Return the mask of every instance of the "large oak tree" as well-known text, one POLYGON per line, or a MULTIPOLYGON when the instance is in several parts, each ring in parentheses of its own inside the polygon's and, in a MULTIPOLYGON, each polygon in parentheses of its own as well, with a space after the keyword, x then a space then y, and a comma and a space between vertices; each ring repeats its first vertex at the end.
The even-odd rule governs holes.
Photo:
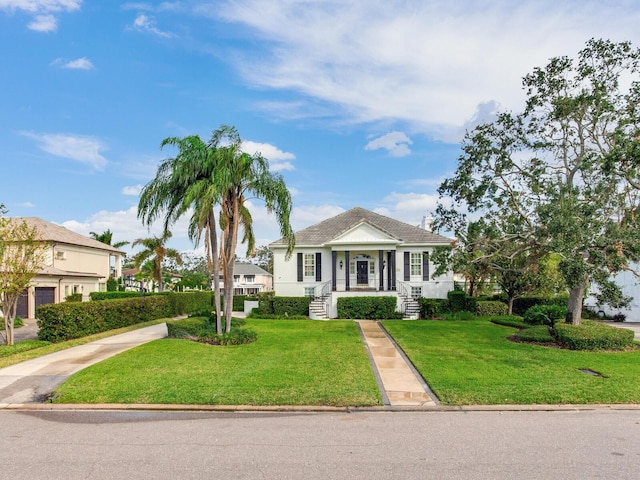
POLYGON ((596 283, 601 301, 622 305, 626 300, 612 280, 612 274, 633 269, 633 263, 640 259, 640 79, 639 65, 640 52, 627 42, 617 43, 591 39, 575 60, 567 57, 553 57, 544 68, 536 68, 522 80, 527 100, 522 113, 504 112, 493 122, 480 125, 466 135, 455 175, 440 186, 439 194, 453 198, 453 207, 439 206, 441 226, 453 228, 462 224, 466 210, 503 230, 509 220, 518 223, 518 232, 503 237, 502 241, 522 245, 539 257, 551 252, 561 257, 559 268, 569 290, 568 308, 574 325, 580 323, 583 298, 590 285, 596 283))

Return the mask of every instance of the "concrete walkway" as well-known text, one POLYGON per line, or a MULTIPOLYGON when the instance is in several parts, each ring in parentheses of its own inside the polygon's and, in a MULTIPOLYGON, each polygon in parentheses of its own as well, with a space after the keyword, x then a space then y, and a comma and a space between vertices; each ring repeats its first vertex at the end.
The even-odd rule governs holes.
POLYGON ((424 381, 410 363, 406 357, 376 321, 361 320, 357 322, 371 357, 373 366, 386 397, 385 402, 392 406, 432 406, 436 405, 437 400, 424 381))
POLYGON ((71 375, 84 368, 139 345, 168 336, 166 324, 162 323, 106 338, 60 351, 0 369, 0 404, 15 404, 42 403, 53 390, 71 375))

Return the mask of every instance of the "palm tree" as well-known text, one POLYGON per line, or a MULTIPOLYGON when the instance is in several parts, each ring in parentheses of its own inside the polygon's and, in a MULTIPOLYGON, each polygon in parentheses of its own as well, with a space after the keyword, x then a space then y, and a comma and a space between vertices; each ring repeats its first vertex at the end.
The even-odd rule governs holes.
POLYGON ((97 232, 90 232, 90 236, 94 239, 100 242, 114 247, 115 248, 120 248, 125 245, 131 243, 127 241, 122 241, 112 244, 112 233, 110 229, 108 229, 100 234, 95 233, 97 232))
POLYGON ((236 128, 228 126, 223 126, 213 133, 210 143, 219 154, 221 175, 222 194, 220 222, 222 231, 221 248, 221 257, 223 272, 226 328, 229 332, 233 302, 233 285, 234 261, 240 225, 244 230, 243 242, 248 242, 248 257, 255 254, 252 218, 245 204, 247 195, 263 200, 268 212, 276 214, 276 220, 279 224, 281 235, 288 242, 287 257, 291 255, 296 241, 290 223, 290 215, 292 207, 291 196, 281 175, 270 172, 267 160, 259 152, 252 155, 241 151, 242 142, 236 128))
POLYGON ((139 268, 148 260, 153 261, 152 274, 152 278, 157 282, 159 291, 162 292, 163 288, 162 263, 165 258, 172 258, 178 265, 182 265, 182 259, 178 251, 174 249, 165 247, 165 244, 172 235, 167 229, 160 237, 154 236, 147 238, 140 238, 135 240, 131 246, 143 245, 144 249, 134 255, 133 259, 135 267, 139 268))
POLYGON ((215 206, 220 200, 219 174, 216 151, 201 140, 198 135, 181 138, 173 137, 166 138, 161 144, 161 148, 170 145, 178 148, 178 155, 174 158, 168 158, 161 163, 154 179, 147 184, 142 191, 138 207, 138 217, 148 226, 156 219, 164 214, 164 227, 165 231, 191 208, 192 214, 189 226, 189 236, 197 246, 204 232, 207 261, 214 291, 214 307, 216 314, 216 328, 218 333, 222 333, 219 280, 219 261, 215 206))

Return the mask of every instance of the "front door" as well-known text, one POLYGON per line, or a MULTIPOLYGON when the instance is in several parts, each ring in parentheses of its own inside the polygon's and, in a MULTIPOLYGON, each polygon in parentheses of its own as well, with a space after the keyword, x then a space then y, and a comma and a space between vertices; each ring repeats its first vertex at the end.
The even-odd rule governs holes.
POLYGON ((368 285, 368 270, 369 270, 367 261, 357 261, 356 264, 357 280, 357 284, 360 285, 365 284, 363 285, 368 285))

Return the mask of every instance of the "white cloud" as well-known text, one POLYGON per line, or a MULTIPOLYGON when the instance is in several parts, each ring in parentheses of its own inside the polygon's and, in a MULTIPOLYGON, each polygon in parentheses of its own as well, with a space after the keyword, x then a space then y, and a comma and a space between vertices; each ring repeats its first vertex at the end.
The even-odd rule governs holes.
POLYGON ((535 67, 545 65, 551 56, 575 55, 591 36, 638 42, 640 35, 637 27, 640 17, 636 3, 623 0, 601 2, 593 0, 560 2, 549 0, 470 2, 399 0, 383 2, 353 1, 296 2, 289 0, 234 0, 220 4, 204 3, 196 12, 240 25, 256 39, 249 51, 228 56, 250 85, 299 93, 291 101, 272 105, 271 114, 304 118, 306 113, 317 114, 318 105, 332 105, 332 118, 352 123, 403 121, 414 132, 425 133, 438 139, 460 139, 466 122, 486 106, 499 103, 510 109, 522 109, 521 78, 535 67))
POLYGON ((90 70, 95 68, 93 64, 90 60, 85 57, 83 57, 73 60, 69 60, 58 58, 51 63, 52 66, 60 66, 61 68, 72 69, 86 70, 90 70))
POLYGON ((394 131, 376 138, 372 140, 365 146, 365 150, 369 150, 386 149, 391 156, 396 157, 401 157, 409 155, 411 151, 409 147, 413 142, 409 138, 404 132, 394 131))
POLYGON ((57 30, 58 22, 57 18, 52 15, 48 14, 46 15, 39 15, 35 16, 33 21, 28 24, 28 28, 35 31, 42 32, 51 32, 57 30))
POLYGON ((155 21, 146 14, 139 14, 135 19, 131 27, 133 29, 142 32, 150 33, 163 38, 172 38, 176 36, 176 35, 170 32, 160 30, 155 24, 155 21))
POLYGON ((100 151, 106 149, 105 145, 98 139, 90 136, 63 134, 44 134, 29 132, 20 132, 25 136, 33 139, 38 142, 41 149, 51 154, 56 156, 70 159, 89 166, 96 170, 103 170, 108 163, 106 159, 101 155, 100 151))
POLYGON ((250 141, 243 141, 242 146, 242 150, 247 153, 252 155, 258 153, 268 160, 270 165, 270 170, 277 172, 277 171, 294 170, 294 166, 290 161, 295 159, 295 155, 289 152, 285 152, 273 145, 266 143, 262 143, 250 141))
POLYGON ((35 206, 36 205, 31 202, 27 201, 27 202, 18 203, 17 205, 18 207, 27 208, 34 208, 35 206))
POLYGON ((420 224, 422 217, 435 211, 439 198, 438 194, 410 193, 397 193, 395 192, 390 194, 383 199, 384 207, 375 208, 373 211, 407 223, 416 225, 420 224))
POLYGON ((121 191, 122 194, 128 196, 139 196, 142 189, 143 189, 143 185, 139 184, 138 184, 134 186, 125 186, 121 191))
MULTIPOLYGON (((113 211, 101 210, 83 221, 73 220, 62 222, 63 226, 82 235, 90 236, 90 232, 100 233, 109 229, 113 232, 113 242, 124 241, 132 242, 136 239, 149 237, 153 235, 160 236, 162 232, 162 221, 156 221, 148 230, 137 217, 137 207, 133 206, 126 210, 113 211)), ((170 229, 173 235, 167 244, 172 248, 182 251, 193 249, 193 244, 187 237, 189 214, 187 214, 174 225, 170 229)), ((138 250, 139 246, 134 249, 129 245, 124 247, 123 251, 138 250)))
POLYGON ((79 10, 82 4, 82 0, 0 0, 0 10, 12 11, 19 10, 33 15, 33 19, 28 25, 29 29, 40 32, 51 32, 57 30, 58 18, 54 13, 69 12, 79 10))

